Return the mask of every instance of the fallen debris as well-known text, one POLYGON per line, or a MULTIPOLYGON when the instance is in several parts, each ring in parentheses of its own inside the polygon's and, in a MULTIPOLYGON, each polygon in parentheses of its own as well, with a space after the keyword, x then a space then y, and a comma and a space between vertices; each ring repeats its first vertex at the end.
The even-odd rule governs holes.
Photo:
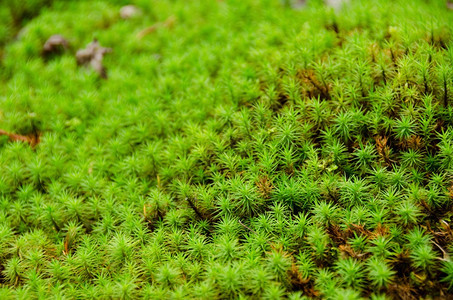
POLYGON ((19 141, 28 143, 33 147, 35 146, 39 143, 40 139, 38 134, 35 134, 27 136, 11 133, 4 130, 0 129, 0 136, 8 136, 10 140, 15 141, 19 141))
POLYGON ((325 4, 329 7, 333 8, 335 11, 339 11, 343 6, 344 5, 349 3, 349 0, 325 0, 325 4))
POLYGON ((170 28, 175 24, 176 20, 177 19, 173 16, 171 16, 164 21, 165 22, 159 22, 155 24, 144 29, 137 34, 137 38, 141 39, 151 33, 155 32, 158 28, 162 28, 162 27, 166 28, 170 28))
POLYGON ((82 65, 86 66, 89 65, 103 78, 107 79, 107 72, 105 68, 102 63, 104 55, 107 53, 113 52, 111 48, 106 48, 101 46, 96 38, 84 49, 77 50, 76 57, 78 65, 82 65))
POLYGON ((59 55, 69 48, 69 44, 68 42, 62 35, 56 34, 57 35, 52 35, 45 43, 43 46, 42 55, 43 57, 48 58, 52 56, 53 55, 59 55))
POLYGON ((308 0, 284 0, 283 3, 286 7, 289 7, 295 10, 301 10, 305 8, 306 6, 306 1, 308 0))
POLYGON ((127 5, 120 8, 120 17, 123 19, 128 19, 136 17, 142 14, 142 12, 139 8, 134 5, 127 5))

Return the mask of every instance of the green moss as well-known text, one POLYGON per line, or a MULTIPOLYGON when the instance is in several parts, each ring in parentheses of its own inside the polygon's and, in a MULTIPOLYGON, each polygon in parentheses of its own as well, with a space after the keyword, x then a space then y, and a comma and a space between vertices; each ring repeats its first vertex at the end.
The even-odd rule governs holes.
POLYGON ((291 298, 375 299, 445 297, 453 287, 452 249, 453 83, 452 14, 442 1, 352 1, 337 12, 318 1, 309 1, 303 9, 293 9, 290 1, 269 0, 185 1, 130 1, 143 11, 139 17, 121 20, 119 10, 126 1, 54 1, 14 1, 0 8, 0 129, 17 135, 41 137, 35 146, 1 136, 0 146, 0 298, 122 298, 270 299, 291 298), (114 51, 103 59, 109 79, 101 79, 93 70, 77 66, 74 54, 95 38, 114 51), (46 60, 41 55, 42 45, 53 34, 62 34, 71 45, 63 54, 46 60), (153 24, 156 30, 141 38, 139 33, 153 24))

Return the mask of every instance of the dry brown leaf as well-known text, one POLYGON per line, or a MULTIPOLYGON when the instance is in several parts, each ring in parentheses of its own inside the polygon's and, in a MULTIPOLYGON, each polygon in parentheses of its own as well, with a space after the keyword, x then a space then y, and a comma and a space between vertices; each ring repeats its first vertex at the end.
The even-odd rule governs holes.
POLYGON ((76 57, 78 65, 90 66, 103 78, 107 78, 107 73, 105 68, 102 63, 104 55, 107 53, 113 52, 111 48, 102 47, 96 39, 95 39, 84 49, 77 50, 76 57))
POLYGON ((57 35, 52 35, 45 43, 43 46, 42 55, 46 58, 50 57, 52 55, 60 54, 69 48, 69 44, 68 42, 62 35, 56 34, 57 35))

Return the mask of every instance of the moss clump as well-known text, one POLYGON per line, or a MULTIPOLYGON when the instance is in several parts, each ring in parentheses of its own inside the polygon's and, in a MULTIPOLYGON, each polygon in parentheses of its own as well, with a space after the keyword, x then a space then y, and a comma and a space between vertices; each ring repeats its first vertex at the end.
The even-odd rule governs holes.
MULTIPOLYGON (((295 10, 279 1, 132 1, 144 13, 124 21, 118 13, 125 1, 54 1, 44 10, 39 4, 19 36, 2 45, 0 92, 0 130, 24 136, 39 135, 39 143, 33 147, 19 140, 0 139, 0 298, 189 298, 206 299, 229 298, 395 298, 446 297, 453 287, 452 175, 453 161, 453 70, 452 13, 439 1, 353 1, 344 9, 335 12, 318 1, 309 1, 304 9, 295 10), (102 62, 109 71, 109 79, 102 79, 90 69, 78 67, 73 53, 95 39, 114 50, 102 62), (41 57, 42 45, 53 34, 62 34, 73 48, 49 60, 41 57)), ((15 23, 3 18, 12 34, 15 23)))

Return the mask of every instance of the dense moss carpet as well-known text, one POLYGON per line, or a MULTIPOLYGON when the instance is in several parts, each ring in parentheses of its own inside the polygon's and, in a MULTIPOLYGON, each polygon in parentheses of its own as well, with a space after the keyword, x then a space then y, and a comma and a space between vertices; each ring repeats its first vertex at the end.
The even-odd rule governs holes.
POLYGON ((297 2, 272 0, 114 1, 13 0, 0 3, 0 299, 245 299, 318 298, 341 299, 413 299, 451 296, 453 285, 453 180, 453 13, 443 1, 417 0, 376 1, 354 0, 336 10, 318 1, 297 2), (106 53, 100 66, 88 58, 77 64, 76 51, 84 48, 94 39, 113 52, 106 53), (58 53, 44 54, 43 45, 54 34, 60 34, 69 44, 58 53), (126 19, 120 18, 120 7, 134 3, 138 14, 126 19))

